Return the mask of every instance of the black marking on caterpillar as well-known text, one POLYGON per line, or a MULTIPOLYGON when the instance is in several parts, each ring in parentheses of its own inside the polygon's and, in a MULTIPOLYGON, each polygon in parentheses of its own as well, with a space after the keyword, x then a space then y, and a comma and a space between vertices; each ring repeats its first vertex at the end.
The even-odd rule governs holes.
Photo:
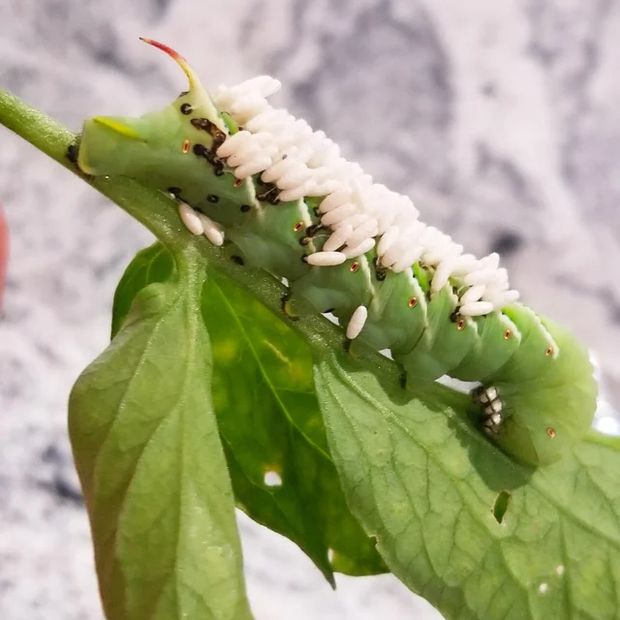
POLYGON ((77 142, 71 144, 67 147, 66 156, 69 161, 77 166, 78 158, 78 152, 79 146, 77 142))
POLYGON ((202 157, 206 157, 209 151, 203 144, 197 143, 193 145, 193 151, 195 155, 202 157))
POLYGON ((215 154, 212 150, 207 150, 204 155, 208 162, 213 166, 215 176, 221 176, 224 172, 224 162, 219 158, 215 154))
POLYGON ((259 201, 268 202, 273 205, 278 204, 279 200, 277 196, 279 191, 276 185, 269 183, 265 184, 261 183, 265 188, 265 190, 257 194, 256 196, 259 201))
POLYGON ((196 128, 207 132, 213 137, 220 134, 223 135, 223 132, 217 128, 213 122, 206 118, 193 118, 190 122, 196 128))
POLYGON ((193 147, 193 153, 198 156, 206 159, 208 163, 212 165, 214 172, 215 176, 220 176, 224 174, 224 162, 214 154, 214 152, 203 145, 204 144, 197 143, 193 147))
POLYGON ((319 223, 315 224, 313 224, 307 227, 306 230, 306 236, 311 238, 321 231, 325 231, 326 229, 319 223))
POLYGON ((193 109, 192 105, 186 102, 180 106, 180 110, 182 114, 187 115, 191 114, 193 110, 193 109))
POLYGON ((211 135, 213 139, 212 149, 213 153, 222 145, 226 138, 226 134, 219 129, 213 122, 206 118, 192 118, 190 122, 197 129, 205 131, 211 135))

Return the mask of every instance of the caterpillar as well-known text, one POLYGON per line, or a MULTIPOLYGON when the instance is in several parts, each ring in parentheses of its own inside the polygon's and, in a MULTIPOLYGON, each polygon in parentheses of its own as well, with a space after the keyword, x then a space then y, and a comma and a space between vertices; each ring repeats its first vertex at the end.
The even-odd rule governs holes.
POLYGON ((500 448, 522 462, 537 466, 557 461, 590 428, 596 404, 597 388, 587 353, 569 332, 518 302, 519 293, 509 287, 508 276, 495 253, 478 259, 437 229, 424 224, 411 200, 373 181, 360 166, 343 158, 337 145, 321 131, 314 131, 307 122, 269 104, 268 98, 280 89, 279 81, 263 75, 231 87, 219 86, 210 96, 184 58, 164 44, 143 39, 171 56, 186 74, 190 86, 170 106, 137 118, 98 116, 84 122, 77 158, 79 168, 90 175, 123 175, 145 181, 177 199, 180 218, 191 234, 204 235, 214 245, 233 244, 237 262, 258 267, 288 281, 288 292, 282 306, 289 314, 332 312, 343 326, 348 341, 359 339, 377 350, 389 350, 412 384, 425 384, 445 375, 477 384, 471 391, 472 403, 480 427, 500 448))

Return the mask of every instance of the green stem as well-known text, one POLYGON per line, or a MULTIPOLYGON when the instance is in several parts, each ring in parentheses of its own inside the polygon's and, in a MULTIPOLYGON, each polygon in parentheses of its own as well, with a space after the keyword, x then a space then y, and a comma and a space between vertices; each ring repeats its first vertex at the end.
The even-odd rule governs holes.
MULTIPOLYGON (((32 108, 11 93, 0 90, 0 122, 112 200, 151 231, 175 256, 182 271, 189 262, 198 258, 206 261, 210 268, 229 277, 248 290, 270 309, 280 313, 280 299, 285 287, 277 280, 262 270, 243 268, 231 261, 225 249, 218 248, 206 242, 203 237, 194 237, 183 227, 177 214, 175 202, 165 193, 125 177, 91 177, 82 173, 67 157, 68 147, 75 143, 77 136, 39 111, 32 108)), ((308 340, 316 353, 323 353, 337 346, 342 346, 343 334, 325 318, 313 316, 290 322, 291 326, 308 340)))
POLYGON ((76 142, 77 136, 55 121, 39 111, 32 108, 11 93, 0 90, 0 122, 112 200, 149 229, 169 249, 177 254, 183 243, 178 219, 174 210, 170 208, 170 201, 160 192, 144 186, 128 178, 122 177, 109 178, 103 177, 91 177, 82 173, 67 155, 69 147, 76 142))

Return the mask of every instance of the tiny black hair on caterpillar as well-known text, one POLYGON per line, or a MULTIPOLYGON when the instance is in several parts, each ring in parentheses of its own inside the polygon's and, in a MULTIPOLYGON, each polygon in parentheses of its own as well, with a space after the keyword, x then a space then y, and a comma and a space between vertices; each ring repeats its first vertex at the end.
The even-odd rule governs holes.
POLYGON ((479 260, 438 230, 421 222, 412 201, 376 183, 357 165, 342 158, 336 144, 284 110, 273 108, 266 99, 280 88, 277 80, 263 75, 232 87, 220 87, 209 96, 183 58, 165 45, 147 40, 173 57, 189 78, 189 88, 165 109, 136 118, 98 116, 85 122, 79 148, 78 166, 89 175, 129 175, 166 191, 178 199, 181 221, 194 234, 204 234, 210 242, 220 246, 226 237, 235 247, 234 255, 240 263, 259 267, 289 281, 289 292, 282 306, 293 314, 333 312, 345 327, 347 340, 359 339, 378 350, 389 349, 412 385, 433 381, 444 375, 480 384, 471 393, 484 432, 507 453, 537 466, 555 461, 589 429, 594 414, 597 390, 587 353, 568 332, 517 301, 519 293, 509 288, 507 274, 495 252, 479 260))

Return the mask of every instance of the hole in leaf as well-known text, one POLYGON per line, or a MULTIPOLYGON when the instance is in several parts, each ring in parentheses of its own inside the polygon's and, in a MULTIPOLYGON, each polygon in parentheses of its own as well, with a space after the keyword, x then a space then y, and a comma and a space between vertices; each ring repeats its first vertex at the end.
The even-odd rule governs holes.
POLYGON ((493 514, 497 522, 501 524, 508 508, 511 495, 506 491, 501 491, 496 498, 493 508, 493 514))
POLYGON ((329 564, 333 564, 335 553, 333 549, 332 548, 328 548, 327 554, 328 560, 331 563, 329 564))
POLYGON ((282 485, 282 479, 279 473, 275 471, 271 470, 265 472, 264 477, 264 484, 269 487, 278 487, 282 485))

